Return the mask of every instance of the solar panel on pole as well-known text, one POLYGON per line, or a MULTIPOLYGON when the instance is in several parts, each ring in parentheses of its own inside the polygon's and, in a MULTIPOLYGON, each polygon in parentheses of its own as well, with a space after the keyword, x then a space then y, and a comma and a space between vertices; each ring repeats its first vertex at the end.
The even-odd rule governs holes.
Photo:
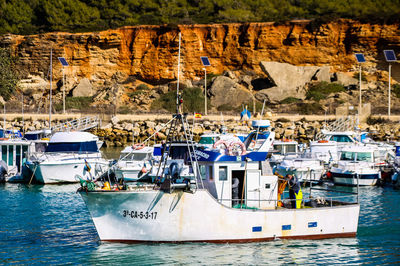
POLYGON ((63 57, 58 57, 58 59, 62 65, 64 67, 69 66, 69 65, 65 58, 63 57))
POLYGON ((396 56, 393 50, 384 50, 384 52, 385 58, 387 62, 395 62, 397 61, 396 56))
POLYGON ((358 63, 362 63, 366 62, 364 55, 361 53, 356 53, 355 55, 358 63))
POLYGON ((209 57, 204 56, 200 57, 200 58, 202 62, 203 66, 211 66, 211 64, 208 58, 209 57))

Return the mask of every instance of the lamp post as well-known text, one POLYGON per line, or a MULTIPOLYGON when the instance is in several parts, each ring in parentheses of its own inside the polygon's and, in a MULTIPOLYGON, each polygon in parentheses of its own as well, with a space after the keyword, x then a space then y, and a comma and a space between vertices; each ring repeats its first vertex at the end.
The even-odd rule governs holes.
POLYGON ((205 81, 204 90, 205 106, 205 115, 207 115, 207 75, 206 68, 207 66, 211 66, 210 62, 207 56, 202 56, 200 58, 204 67, 203 69, 205 74, 205 81))
POLYGON ((393 50, 384 50, 384 55, 386 60, 389 64, 389 68, 388 70, 389 74, 388 89, 388 117, 390 120, 391 110, 391 62, 395 62, 397 61, 396 56, 393 50))
POLYGON ((63 82, 63 114, 65 114, 65 87, 66 85, 65 80, 65 76, 64 67, 70 66, 69 65, 65 58, 63 57, 58 57, 58 59, 62 65, 63 82))
POLYGON ((362 68, 361 64, 366 62, 364 55, 361 53, 356 53, 355 55, 356 59, 359 64, 359 100, 358 117, 359 122, 360 120, 362 109, 362 86, 361 88, 362 82, 362 68))

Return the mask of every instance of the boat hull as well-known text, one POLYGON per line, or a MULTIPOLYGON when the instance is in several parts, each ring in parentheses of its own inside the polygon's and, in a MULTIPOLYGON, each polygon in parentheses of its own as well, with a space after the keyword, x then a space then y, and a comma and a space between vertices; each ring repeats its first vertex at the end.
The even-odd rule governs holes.
MULTIPOLYGON (((77 159, 75 160, 69 160, 68 162, 62 161, 43 162, 39 163, 31 163, 26 165, 30 169, 30 173, 27 175, 34 175, 32 181, 36 183, 46 184, 65 183, 75 183, 80 181, 75 177, 78 176, 85 178, 85 179, 90 177, 90 173, 86 170, 85 165, 85 161, 77 159)), ((99 169, 105 171, 108 166, 108 162, 105 160, 96 160, 96 161, 88 159, 87 161, 92 168, 91 171, 92 175, 95 176, 95 169, 99 169)), ((31 177, 24 176, 26 177, 23 179, 30 181, 31 177)))
POLYGON ((205 190, 198 190, 194 193, 176 192, 170 194, 153 190, 147 191, 94 192, 82 192, 81 195, 85 202, 91 215, 101 241, 136 242, 215 242, 219 243, 265 241, 281 238, 296 239, 315 239, 339 237, 354 237, 357 231, 359 210, 359 204, 331 207, 292 209, 280 209, 262 210, 229 208, 219 203, 205 190))
POLYGON ((331 171, 332 176, 334 183, 340 185, 357 186, 357 182, 361 186, 372 186, 376 185, 377 182, 380 177, 379 173, 367 174, 359 174, 359 177, 358 182, 357 179, 357 174, 351 173, 339 173, 333 172, 331 171))

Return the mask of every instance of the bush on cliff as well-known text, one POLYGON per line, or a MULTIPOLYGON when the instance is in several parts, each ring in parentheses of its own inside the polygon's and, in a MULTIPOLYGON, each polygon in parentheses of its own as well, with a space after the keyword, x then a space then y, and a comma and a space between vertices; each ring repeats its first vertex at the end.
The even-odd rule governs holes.
MULTIPOLYGON (((183 90, 182 89, 183 109, 184 112, 204 112, 204 96, 201 88, 187 88, 183 90)), ((170 112, 176 112, 176 90, 173 90, 161 95, 158 99, 154 100, 151 106, 151 111, 156 111, 164 109, 170 112)), ((208 108, 211 108, 210 103, 208 98, 207 100, 208 108)))
POLYGON ((19 76, 17 71, 15 65, 18 59, 10 54, 10 50, 5 48, 0 48, 0 94, 5 100, 9 100, 11 95, 14 91, 19 80, 19 76))
MULTIPOLYGON (((84 110, 88 108, 93 101, 93 98, 91 97, 66 97, 65 101, 65 105, 66 109, 73 109, 84 110)), ((62 102, 54 105, 54 108, 58 111, 62 110, 63 106, 62 102)))
POLYGON ((345 89, 343 85, 335 83, 321 82, 320 82, 310 86, 306 94, 306 99, 310 100, 314 100, 318 102, 321 100, 326 98, 329 94, 334 93, 345 91, 345 89))

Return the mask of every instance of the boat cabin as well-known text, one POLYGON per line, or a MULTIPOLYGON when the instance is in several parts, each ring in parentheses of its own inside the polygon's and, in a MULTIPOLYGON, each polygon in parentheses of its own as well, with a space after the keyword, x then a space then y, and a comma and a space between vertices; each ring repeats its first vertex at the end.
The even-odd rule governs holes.
POLYGON ((199 163, 200 175, 202 180, 200 181, 215 199, 222 204, 228 207, 240 208, 241 201, 243 205, 242 208, 274 209, 276 205, 278 185, 277 184, 277 176, 271 175, 270 176, 264 175, 260 169, 260 162, 252 161, 206 162, 203 161, 199 163), (235 189, 235 182, 237 187, 235 189))
POLYGON ((29 155, 31 153, 35 150, 35 146, 32 142, 20 139, 16 139, 14 140, 11 139, 7 140, 0 140, 1 159, 7 164, 8 168, 8 173, 11 174, 16 175, 21 173, 22 165, 23 163, 29 155))
POLYGON ((82 132, 76 131, 78 132, 56 132, 51 138, 45 151, 47 153, 94 153, 99 152, 98 141, 98 137, 90 133, 86 132, 82 132))
POLYGON ((340 154, 340 160, 343 161, 364 162, 368 162, 372 163, 375 162, 375 151, 368 148, 362 147, 353 147, 352 149, 348 149, 348 148, 342 150, 340 154))

